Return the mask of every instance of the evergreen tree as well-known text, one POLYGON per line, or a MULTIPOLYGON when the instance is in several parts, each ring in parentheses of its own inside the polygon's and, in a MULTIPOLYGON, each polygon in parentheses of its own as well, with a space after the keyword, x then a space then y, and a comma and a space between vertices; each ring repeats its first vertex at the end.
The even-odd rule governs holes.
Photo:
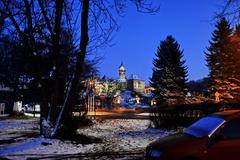
POLYGON ((171 36, 168 36, 165 41, 161 41, 160 46, 157 48, 156 57, 153 61, 153 73, 151 79, 151 86, 155 88, 155 89, 154 93, 157 104, 158 105, 164 104, 168 104, 183 103, 185 99, 186 91, 187 91, 186 86, 187 69, 185 65, 184 66, 185 62, 186 61, 182 60, 183 55, 183 51, 180 50, 180 46, 176 40, 171 36))
POLYGON ((205 53, 206 55, 207 65, 210 71, 209 75, 210 81, 209 89, 211 91, 213 98, 217 92, 219 93, 219 97, 221 101, 226 102, 232 102, 238 97, 239 93, 239 80, 238 80, 236 72, 235 55, 231 41, 232 37, 232 29, 228 21, 224 18, 223 18, 218 22, 216 24, 216 28, 213 33, 212 36, 212 40, 208 43, 210 43, 210 46, 207 50, 209 51, 205 53))
POLYGON ((230 68, 232 72, 229 73, 232 73, 230 80, 230 82, 234 82, 232 83, 231 84, 231 93, 234 98, 235 98, 234 100, 235 102, 239 102, 240 100, 240 25, 237 25, 233 34, 230 39, 231 46, 232 60, 232 68, 230 68))
POLYGON ((236 65, 234 70, 235 72, 235 77, 238 79, 240 79, 240 24, 238 24, 235 29, 233 36, 231 36, 231 45, 232 53, 234 54, 233 56, 235 64, 236 65))

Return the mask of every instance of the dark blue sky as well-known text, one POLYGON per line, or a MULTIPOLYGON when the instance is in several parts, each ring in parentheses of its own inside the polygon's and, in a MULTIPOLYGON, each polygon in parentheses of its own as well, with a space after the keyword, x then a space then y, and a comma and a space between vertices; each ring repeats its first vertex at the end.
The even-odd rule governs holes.
POLYGON ((160 12, 154 15, 145 14, 137 12, 133 6, 129 6, 126 10, 125 16, 118 19, 120 30, 114 34, 114 38, 113 40, 114 46, 103 49, 98 52, 104 56, 101 64, 99 64, 101 75, 107 75, 108 77, 117 78, 118 74, 118 68, 121 62, 126 66, 128 78, 132 74, 137 74, 148 83, 152 73, 152 61, 158 45, 160 44, 160 41, 165 39, 167 35, 173 35, 179 43, 182 49, 184 49, 184 57, 189 73, 188 80, 196 80, 207 76, 208 71, 205 60, 204 51, 209 44, 208 41, 211 37, 211 34, 214 29, 214 23, 213 18, 216 12, 220 10, 220 5, 222 5, 222 0, 159 0, 161 5, 160 12))

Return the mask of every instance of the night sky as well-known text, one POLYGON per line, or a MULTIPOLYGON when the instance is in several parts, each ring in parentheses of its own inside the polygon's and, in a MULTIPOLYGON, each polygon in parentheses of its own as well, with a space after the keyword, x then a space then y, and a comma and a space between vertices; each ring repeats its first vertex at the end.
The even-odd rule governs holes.
POLYGON ((98 51, 100 55, 103 55, 103 59, 99 65, 99 68, 101 75, 105 75, 112 78, 117 78, 119 65, 123 62, 127 70, 127 78, 132 74, 138 74, 140 78, 145 80, 147 84, 152 73, 152 61, 155 56, 155 54, 157 47, 160 43, 160 41, 165 39, 167 35, 173 35, 179 43, 182 49, 184 49, 184 57, 189 73, 188 80, 196 80, 208 76, 208 71, 205 60, 204 52, 209 44, 208 41, 211 37, 211 34, 214 29, 214 22, 213 18, 216 12, 220 10, 222 4, 222 0, 159 0, 161 5, 160 12, 154 15, 139 13, 133 6, 129 6, 126 10, 125 16, 118 19, 120 30, 114 34, 114 38, 112 42, 114 46, 105 48, 98 51))

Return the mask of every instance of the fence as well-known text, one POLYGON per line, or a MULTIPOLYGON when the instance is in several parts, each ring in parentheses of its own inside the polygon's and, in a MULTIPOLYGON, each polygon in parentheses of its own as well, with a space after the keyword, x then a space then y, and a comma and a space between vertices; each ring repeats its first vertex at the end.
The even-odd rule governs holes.
POLYGON ((221 110, 225 108, 228 109, 239 109, 239 104, 229 104, 229 105, 217 103, 202 103, 200 104, 187 104, 168 106, 162 106, 156 107, 151 109, 151 117, 150 115, 151 120, 155 127, 174 128, 181 127, 179 126, 184 127, 188 126, 194 122, 202 117, 207 115, 221 110))

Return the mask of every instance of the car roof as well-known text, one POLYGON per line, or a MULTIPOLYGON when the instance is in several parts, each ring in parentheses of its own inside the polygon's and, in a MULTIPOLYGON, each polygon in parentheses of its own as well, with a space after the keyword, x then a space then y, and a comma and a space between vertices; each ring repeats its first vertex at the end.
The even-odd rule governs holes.
POLYGON ((215 116, 226 119, 227 118, 231 116, 239 114, 240 116, 240 110, 227 110, 225 111, 217 112, 210 115, 211 116, 215 116))

